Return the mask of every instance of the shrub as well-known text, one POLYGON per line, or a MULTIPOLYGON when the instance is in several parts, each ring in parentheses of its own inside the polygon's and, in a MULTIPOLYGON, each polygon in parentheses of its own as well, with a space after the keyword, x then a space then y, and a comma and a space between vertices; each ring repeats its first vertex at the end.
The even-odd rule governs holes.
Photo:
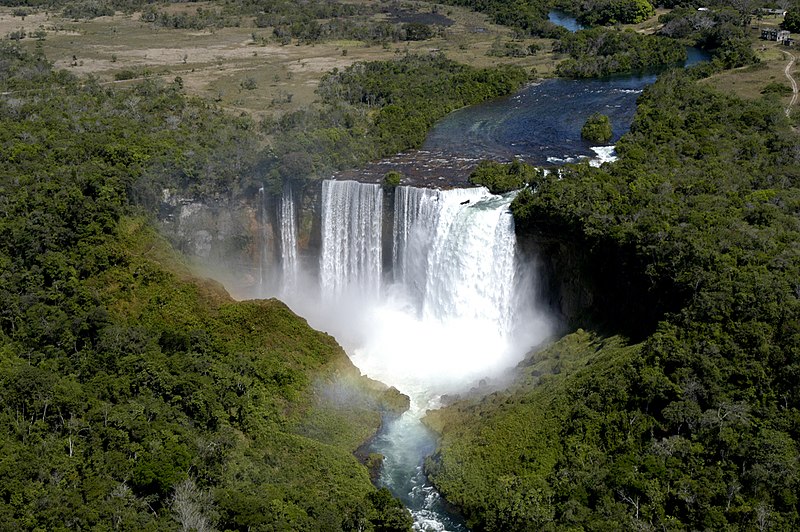
POLYGON ((482 160, 470 175, 469 182, 474 185, 485 186, 492 194, 500 194, 523 188, 527 184, 531 183, 537 175, 537 170, 533 167, 515 159, 513 162, 507 164, 489 160, 482 160))
POLYGON ((792 94, 792 88, 782 83, 778 82, 770 82, 761 90, 761 94, 765 94, 766 95, 770 94, 785 95, 792 94))
POLYGON ((581 137, 592 142, 606 142, 610 140, 613 134, 610 119, 605 115, 598 113, 593 113, 587 120, 581 130, 581 137))
POLYGON ((400 185, 402 176, 399 172, 395 171, 390 171, 385 174, 383 181, 383 186, 388 188, 392 188, 396 187, 400 185))

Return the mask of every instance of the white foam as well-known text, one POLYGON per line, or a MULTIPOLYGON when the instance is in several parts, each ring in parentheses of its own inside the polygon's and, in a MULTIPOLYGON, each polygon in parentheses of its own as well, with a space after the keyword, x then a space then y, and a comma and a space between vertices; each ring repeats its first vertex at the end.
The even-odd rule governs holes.
POLYGON ((600 167, 603 163, 616 161, 618 158, 615 150, 615 146, 611 145, 612 146, 598 146, 590 148, 598 155, 594 158, 590 159, 589 164, 594 167, 600 167))

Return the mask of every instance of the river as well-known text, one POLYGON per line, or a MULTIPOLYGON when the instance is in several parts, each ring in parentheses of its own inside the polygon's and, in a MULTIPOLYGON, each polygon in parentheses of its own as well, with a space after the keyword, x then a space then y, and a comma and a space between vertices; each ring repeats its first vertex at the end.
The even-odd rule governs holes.
MULTIPOLYGON (((549 167, 588 159, 598 164, 610 159, 613 154, 613 144, 629 130, 635 113, 637 99, 646 87, 655 82, 658 72, 648 72, 631 75, 621 75, 597 79, 547 79, 530 84, 513 95, 454 111, 438 122, 430 132, 421 149, 407 152, 377 162, 355 172, 345 172, 340 177, 378 183, 389 170, 397 170, 404 176, 403 183, 418 186, 467 186, 470 171, 482 159, 509 161, 515 158, 536 166, 549 167), (597 112, 607 115, 611 121, 613 136, 607 145, 599 145, 581 138, 581 129, 589 116, 597 112)), ((686 67, 708 59, 708 53, 688 46, 686 67)))

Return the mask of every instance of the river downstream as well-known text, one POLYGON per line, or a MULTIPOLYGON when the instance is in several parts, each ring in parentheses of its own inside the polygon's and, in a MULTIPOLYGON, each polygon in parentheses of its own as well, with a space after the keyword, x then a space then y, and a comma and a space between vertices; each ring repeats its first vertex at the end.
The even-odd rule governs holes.
MULTIPOLYGON (((653 73, 591 80, 550 79, 530 84, 516 94, 454 112, 436 124, 420 150, 399 154, 355 171, 343 173, 323 183, 320 203, 321 229, 318 274, 304 273, 297 259, 296 212, 291 194, 284 196, 280 213, 283 284, 278 295, 315 327, 335 335, 361 373, 397 388, 411 398, 411 409, 399 418, 389 419, 368 450, 385 456, 380 481, 411 510, 417 532, 463 532, 468 529, 462 519, 450 510, 422 472, 424 459, 435 451, 435 437, 420 422, 427 409, 438 408, 443 394, 457 394, 485 382, 496 382, 532 348, 546 340, 554 328, 548 314, 537 304, 535 264, 521 262, 509 207, 514 195, 496 196, 481 188, 467 188, 470 170, 482 159, 506 161, 517 159, 539 166, 556 166, 589 158, 596 165, 612 156, 613 145, 631 126, 638 96, 657 76, 653 73), (613 125, 612 145, 597 145, 581 139, 580 131, 588 116, 597 112, 608 115, 613 125), (402 173, 402 185, 388 192, 379 184, 390 169, 402 173)), ((690 51, 690 63, 703 59, 703 55, 690 51)))

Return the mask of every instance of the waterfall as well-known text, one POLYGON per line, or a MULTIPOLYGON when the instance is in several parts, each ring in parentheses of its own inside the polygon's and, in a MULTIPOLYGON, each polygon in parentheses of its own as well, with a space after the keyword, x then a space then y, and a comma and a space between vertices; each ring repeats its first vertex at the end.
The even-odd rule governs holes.
POLYGON ((505 334, 509 332, 515 269, 514 259, 516 244, 512 217, 507 209, 513 197, 491 197, 486 190, 462 189, 440 193, 441 209, 428 258, 425 296, 423 306, 423 317, 436 319, 461 318, 481 320, 495 324, 499 332, 505 334))
POLYGON ((455 318, 472 318, 496 323, 502 332, 508 332, 511 324, 515 264, 514 259, 516 243, 512 218, 507 208, 514 196, 492 196, 484 188, 458 189, 443 191, 399 186, 396 192, 393 253, 394 280, 401 284, 423 317, 440 320, 455 318))
POLYGON ((434 189, 401 186, 396 188, 393 233, 393 273, 395 282, 404 288, 419 311, 424 297, 427 267, 427 255, 430 248, 432 235, 430 228, 437 226, 440 206, 439 202, 440 192, 434 189))
POLYGON ((323 295, 330 300, 347 294, 356 295, 370 299, 377 298, 380 292, 382 269, 381 231, 382 225, 382 188, 378 185, 364 184, 353 181, 338 181, 326 180, 322 187, 322 247, 320 261, 320 283, 323 295))
POLYGON ((516 363, 525 348, 545 336, 545 320, 534 312, 530 293, 517 294, 518 272, 514 227, 509 208, 514 194, 492 195, 484 188, 440 190, 402 186, 395 190, 392 247, 392 274, 383 286, 382 258, 382 194, 380 185, 331 180, 323 182, 320 272, 319 279, 324 304, 310 312, 320 315, 320 326, 336 335, 361 371, 410 395, 419 394, 423 403, 441 393, 456 392, 465 385, 500 372, 516 363), (514 328, 524 319, 526 338, 519 339, 514 328))
POLYGON ((259 241, 258 272, 258 292, 262 296, 267 290, 269 263, 269 255, 268 244, 269 240, 267 214, 267 196, 263 186, 258 189, 259 199, 259 222, 260 220, 259 241))
POLYGON ((513 219, 508 208, 514 194, 495 196, 483 188, 439 190, 402 186, 395 189, 394 199, 391 276, 382 274, 382 194, 380 186, 349 181, 324 181, 322 188, 320 283, 323 300, 309 305, 307 316, 312 325, 334 334, 363 374, 393 386, 411 397, 411 409, 398 419, 389 421, 373 442, 371 450, 385 456, 380 480, 411 509, 417 531, 466 531, 466 526, 444 508, 441 499, 422 473, 423 458, 435 450, 435 439, 419 420, 428 409, 439 407, 442 394, 458 393, 486 379, 500 378, 506 369, 514 366, 531 346, 545 338, 548 329, 545 317, 534 311, 530 291, 520 290, 513 219))
POLYGON ((283 280, 282 293, 291 293, 296 289, 299 276, 299 267, 297 251, 297 222, 293 198, 292 187, 286 184, 281 200, 279 221, 280 226, 281 259, 283 280))

